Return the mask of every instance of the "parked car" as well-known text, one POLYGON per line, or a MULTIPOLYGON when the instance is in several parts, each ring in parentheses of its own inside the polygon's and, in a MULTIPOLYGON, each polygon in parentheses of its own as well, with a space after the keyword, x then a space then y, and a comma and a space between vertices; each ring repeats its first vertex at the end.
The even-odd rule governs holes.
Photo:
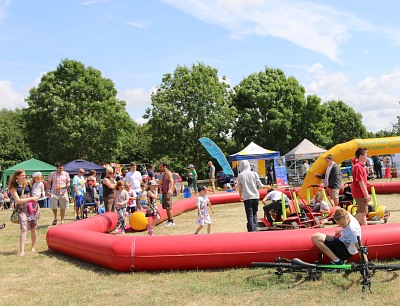
MULTIPOLYGON (((178 174, 180 173, 172 173, 173 179, 174 179, 174 183, 181 183, 183 181, 182 177, 178 174)), ((155 177, 157 180, 161 180, 162 174, 163 173, 155 173, 155 177)))
POLYGON ((225 174, 223 171, 219 171, 216 176, 216 178, 217 186, 221 188, 227 187, 228 182, 232 187, 233 183, 233 175, 229 174, 225 174))

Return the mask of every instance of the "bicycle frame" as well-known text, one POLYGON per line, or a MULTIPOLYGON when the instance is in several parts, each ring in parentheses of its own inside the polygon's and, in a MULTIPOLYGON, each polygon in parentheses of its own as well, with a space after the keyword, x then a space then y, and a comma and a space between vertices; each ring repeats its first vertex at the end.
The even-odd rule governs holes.
MULTIPOLYGON (((360 257, 360 262, 356 264, 352 263, 339 265, 333 264, 327 264, 311 263, 305 262, 298 258, 288 259, 278 257, 275 262, 255 262, 251 264, 255 267, 275 267, 276 271, 275 274, 280 275, 290 272, 307 272, 309 278, 315 279, 324 271, 338 271, 342 270, 348 272, 360 272, 362 279, 361 283, 363 293, 367 287, 371 293, 371 276, 370 269, 373 271, 378 268, 384 268, 385 266, 380 267, 372 264, 369 264, 367 255, 369 250, 366 246, 362 246, 360 237, 357 237, 358 243, 360 247, 359 251, 360 257)), ((400 269, 400 265, 394 265, 384 270, 396 270, 400 269)))

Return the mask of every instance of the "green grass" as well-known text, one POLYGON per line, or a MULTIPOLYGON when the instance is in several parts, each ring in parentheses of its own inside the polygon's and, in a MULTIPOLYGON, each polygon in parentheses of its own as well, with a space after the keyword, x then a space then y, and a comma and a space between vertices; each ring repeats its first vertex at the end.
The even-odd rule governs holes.
MULTIPOLYGON (((175 271, 151 273, 142 272, 128 273, 119 273, 78 260, 52 251, 47 248, 45 236, 53 217, 49 209, 42 209, 36 255, 30 252, 30 237, 29 233, 26 246, 27 255, 23 257, 18 256, 20 226, 9 222, 11 211, 0 211, 0 223, 6 223, 6 228, 0 231, 1 248, 0 253, 0 275, 1 283, 0 305, 165 305, 273 305, 278 304, 291 305, 398 305, 400 300, 398 272, 378 272, 372 279, 372 293, 362 293, 360 284, 361 278, 359 274, 329 273, 323 274, 319 281, 306 281, 303 274, 286 274, 280 277, 276 276, 273 269, 237 269, 194 271, 175 271)), ((212 232, 246 232, 245 215, 242 203, 214 206, 215 213, 212 217, 212 232)), ((177 227, 167 228, 162 225, 156 227, 156 235, 191 234, 196 228, 196 211, 191 211, 175 218, 177 227)), ((388 207, 391 212, 390 222, 400 222, 400 217, 398 203, 399 195, 378 195, 379 203, 388 207)), ((67 210, 67 222, 73 222, 73 209, 67 210)), ((148 233, 144 232, 130 235, 145 235, 148 233)), ((206 233, 204 228, 202 234, 206 233)))

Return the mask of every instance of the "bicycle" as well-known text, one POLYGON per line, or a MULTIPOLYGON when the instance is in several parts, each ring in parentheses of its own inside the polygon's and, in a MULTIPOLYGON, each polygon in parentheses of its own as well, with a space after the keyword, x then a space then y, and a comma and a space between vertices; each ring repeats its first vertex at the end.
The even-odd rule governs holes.
POLYGON ((368 246, 361 246, 361 242, 358 236, 358 240, 360 247, 360 262, 356 263, 347 263, 339 265, 333 264, 320 264, 318 260, 314 263, 305 262, 298 258, 289 259, 277 257, 275 262, 253 262, 251 267, 265 267, 269 268, 272 267, 276 268, 275 275, 283 275, 284 273, 299 272, 303 272, 307 273, 307 279, 312 280, 318 279, 323 272, 337 272, 344 271, 345 273, 360 272, 362 279, 361 284, 363 293, 367 287, 371 293, 371 276, 377 271, 383 270, 388 272, 393 271, 400 270, 400 264, 375 264, 367 260, 368 250, 368 246))

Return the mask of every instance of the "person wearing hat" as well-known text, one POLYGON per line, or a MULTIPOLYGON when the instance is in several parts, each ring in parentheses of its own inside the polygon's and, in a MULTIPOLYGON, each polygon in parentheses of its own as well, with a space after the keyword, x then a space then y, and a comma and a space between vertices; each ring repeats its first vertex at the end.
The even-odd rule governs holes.
MULTIPOLYGON (((42 199, 45 195, 45 193, 42 174, 38 171, 39 172, 34 172, 32 175, 32 180, 31 185, 32 183, 31 190, 31 195, 34 197, 38 196, 42 199)), ((28 201, 27 205, 29 214, 28 221, 30 221, 35 220, 36 216, 36 212, 37 213, 33 207, 33 203, 28 201)))
POLYGON ((152 219, 151 224, 149 224, 148 233, 151 236, 155 235, 154 234, 154 229, 157 222, 160 218, 159 211, 158 211, 156 203, 158 198, 158 184, 155 180, 150 180, 148 189, 147 193, 148 197, 148 204, 146 210, 146 217, 151 217, 152 219))
POLYGON ((193 185, 194 194, 196 195, 198 190, 197 183, 198 176, 197 175, 197 170, 196 172, 195 168, 193 164, 191 164, 187 167, 191 170, 193 180, 192 187, 193 185))

